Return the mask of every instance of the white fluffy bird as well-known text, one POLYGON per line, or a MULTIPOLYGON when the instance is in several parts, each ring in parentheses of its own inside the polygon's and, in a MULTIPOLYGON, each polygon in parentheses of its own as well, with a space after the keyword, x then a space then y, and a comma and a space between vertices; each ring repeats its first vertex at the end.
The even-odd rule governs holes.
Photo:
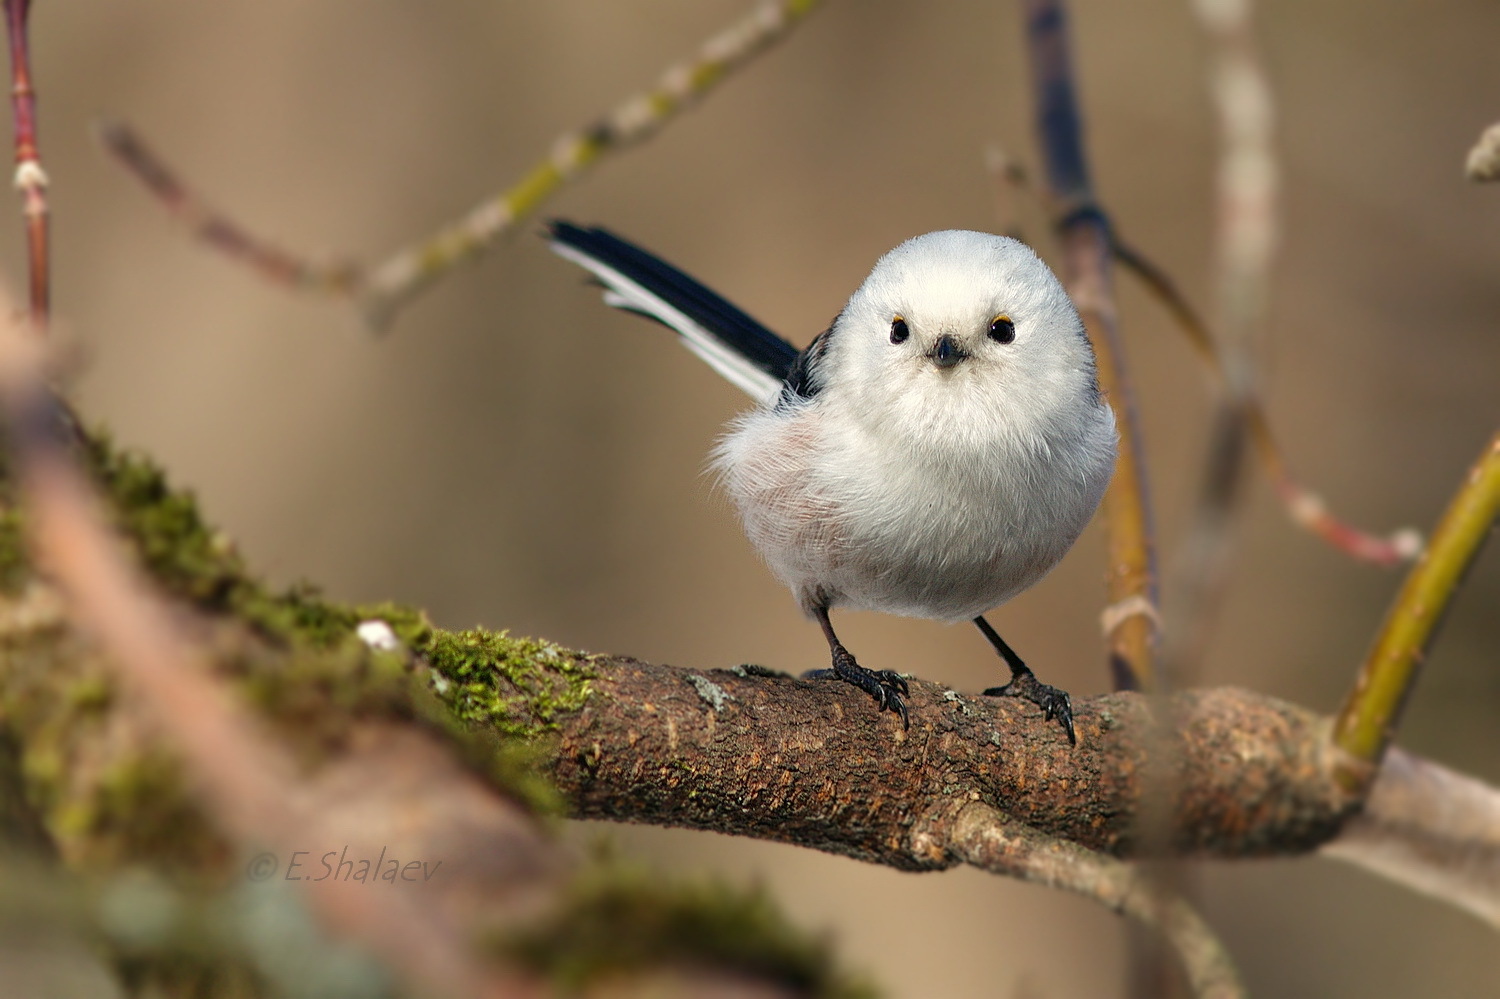
POLYGON ((668 264, 606 231, 556 222, 549 227, 553 250, 592 272, 604 286, 606 303, 654 318, 677 332, 684 344, 760 403, 731 424, 713 459, 754 547, 826 634, 833 668, 806 674, 848 681, 909 724, 905 680, 892 670, 868 671, 842 646, 828 617, 831 608, 843 606, 946 621, 973 620, 1011 669, 1011 681, 984 694, 1030 699, 1075 739, 1069 695, 1040 681, 981 615, 1039 581, 1066 553, 1095 512, 1113 471, 1117 441, 1113 413, 1098 389, 1094 357, 1077 313, 1056 277, 1028 246, 1014 239, 970 231, 936 231, 906 241, 882 257, 827 330, 800 352, 722 298, 668 264))

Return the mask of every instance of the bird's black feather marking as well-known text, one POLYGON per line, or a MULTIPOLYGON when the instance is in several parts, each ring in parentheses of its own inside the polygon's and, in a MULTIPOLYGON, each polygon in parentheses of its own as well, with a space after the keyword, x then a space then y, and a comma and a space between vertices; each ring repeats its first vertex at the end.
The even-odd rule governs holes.
MULTIPOLYGON (((561 220, 553 220, 548 225, 549 235, 555 241, 596 259, 667 302, 755 366, 779 381, 787 378, 799 356, 797 349, 721 296, 663 260, 599 227, 583 228, 561 220)), ((634 309, 628 309, 668 325, 660 317, 634 309)))
POLYGON ((785 407, 799 400, 811 399, 822 389, 822 379, 817 375, 818 368, 831 343, 833 332, 839 318, 837 315, 829 327, 815 337, 808 347, 797 355, 786 377, 778 403, 778 407, 785 407))

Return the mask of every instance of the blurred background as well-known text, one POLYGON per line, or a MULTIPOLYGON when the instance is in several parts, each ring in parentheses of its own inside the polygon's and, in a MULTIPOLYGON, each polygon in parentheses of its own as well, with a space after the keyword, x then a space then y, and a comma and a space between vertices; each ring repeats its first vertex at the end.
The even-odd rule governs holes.
MULTIPOLYGON (((513 182, 565 131, 587 124, 750 8, 750 0, 574 0, 436 4, 420 0, 43 2, 32 15, 44 156, 55 214, 57 315, 87 351, 78 387, 84 412, 163 461, 274 581, 316 580, 335 598, 416 603, 442 625, 506 627, 578 647, 703 668, 753 662, 792 671, 824 664, 824 641, 756 560, 702 467, 716 430, 747 401, 654 327, 612 311, 534 236, 535 223, 413 304, 383 341, 365 336, 347 306, 278 289, 193 243, 92 144, 88 125, 103 114, 134 122, 207 198, 288 248, 375 261, 513 182)), ((1500 118, 1500 4, 1470 0, 1433 8, 1390 0, 1283 0, 1258 5, 1259 31, 1278 100, 1285 234, 1262 351, 1264 396, 1295 467, 1340 513, 1370 528, 1429 527, 1500 417, 1500 190, 1466 183, 1462 159, 1482 128, 1500 118)), ((547 207, 547 213, 610 226, 682 265, 801 345, 823 327, 881 252, 923 230, 1000 227, 981 152, 995 140, 1028 165, 1035 162, 1019 13, 1011 2, 832 2, 789 40, 647 145, 610 160, 547 207)), ((660 867, 763 882, 801 925, 828 930, 845 956, 897 996, 1113 996, 1123 989, 1123 925, 1091 902, 968 871, 913 876, 792 848, 681 831, 594 826, 571 831, 581 843, 601 834, 660 867)), ((1259 996, 1493 996, 1500 971, 1493 933, 1466 915, 1327 860, 1203 864, 1204 906, 1259 996)), ((1211 193, 1216 143, 1201 36, 1185 0, 1074 4, 1076 55, 1096 187, 1119 228, 1211 314, 1211 193)), ((1234 574, 1203 682, 1246 686, 1326 711, 1335 710, 1400 575, 1355 564, 1290 526, 1258 475, 1237 530, 1234 574)), ((1403 746, 1491 782, 1500 781, 1500 553, 1489 551, 1453 610, 1401 729, 1403 746)), ((1210 407, 1201 368, 1160 308, 1120 274, 1121 314, 1144 420, 1167 578, 1197 484, 1210 407)), ((1099 635, 1102 543, 1096 527, 1048 580, 991 617, 1043 676, 1079 697, 1107 689, 1099 635)), ((840 632, 864 660, 977 691, 1004 672, 973 629, 845 613, 840 632)), ((13 288, 24 273, 17 226, 0 256, 13 288)), ((1022 201, 1024 233, 1050 254, 1043 219, 1022 201)))

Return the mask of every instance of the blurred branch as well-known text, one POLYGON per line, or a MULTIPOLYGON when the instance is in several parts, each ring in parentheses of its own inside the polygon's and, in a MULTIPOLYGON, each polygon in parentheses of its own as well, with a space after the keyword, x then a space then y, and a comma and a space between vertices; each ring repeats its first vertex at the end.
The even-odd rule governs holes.
POLYGON ((1102 504, 1108 532, 1106 560, 1108 604, 1103 617, 1112 675, 1117 689, 1144 689, 1155 683, 1153 659, 1160 629, 1153 533, 1140 430, 1121 346, 1111 284, 1108 222, 1093 198, 1084 154, 1082 130, 1073 86, 1065 8, 1060 0, 1025 0, 1024 7, 1038 126, 1050 197, 1058 213, 1067 291, 1081 315, 1097 355, 1100 385, 1115 410, 1120 435, 1118 465, 1102 504))
POLYGON ((12 107, 16 170, 13 184, 21 194, 26 227, 30 281, 29 307, 36 330, 44 329, 50 317, 50 284, 48 236, 49 212, 46 196, 47 177, 41 165, 37 141, 35 92, 32 82, 27 24, 31 0, 4 0, 4 5, 12 71, 12 107))
POLYGON ((1489 127, 1484 131, 1468 154, 1466 161, 1466 176, 1473 182, 1491 182, 1500 179, 1500 122, 1489 127))
POLYGON ((1467 572, 1491 532, 1500 509, 1500 431, 1495 432, 1475 462, 1434 531, 1426 550, 1407 576, 1337 718, 1333 741, 1350 759, 1340 776, 1352 787, 1367 786, 1394 734, 1400 714, 1443 618, 1467 572))
POLYGON ((194 237, 255 271, 271 283, 330 294, 345 295, 353 293, 362 279, 357 265, 347 262, 329 264, 308 262, 254 235, 236 221, 210 205, 192 191, 128 124, 112 121, 98 121, 94 134, 108 152, 146 187, 194 237))
MULTIPOLYGON (((29 539, 38 566, 61 587, 74 615, 103 645, 120 680, 149 712, 154 724, 176 744, 198 796, 219 824, 248 851, 270 843, 288 854, 309 843, 340 842, 368 846, 367 831, 373 824, 396 829, 395 817, 379 818, 384 808, 410 806, 397 791, 417 758, 424 797, 461 779, 447 756, 410 734, 392 733, 364 755, 352 752, 331 785, 301 780, 296 762, 235 701, 226 687, 205 669, 210 657, 125 557, 66 446, 64 415, 40 376, 41 344, 11 323, 0 329, 0 397, 13 469, 23 500, 29 539), (342 789, 342 808, 324 811, 334 789, 342 789), (405 746, 393 759, 392 746, 405 746)), ((478 966, 431 897, 408 892, 383 894, 373 902, 363 887, 334 879, 304 882, 315 908, 333 925, 360 940, 411 979, 446 995, 502 995, 495 973, 478 966)))
POLYGON ((1193 994, 1201 999, 1236 999, 1247 995, 1230 956, 1200 916, 1185 901, 1174 896, 1160 897, 1160 890, 1139 868, 1016 823, 994 808, 977 802, 960 806, 950 849, 964 862, 993 873, 1004 874, 1049 887, 1063 889, 1088 897, 1159 932, 1182 963, 1193 994))
POLYGON ((1321 848, 1320 853, 1357 865, 1450 905, 1462 907, 1500 930, 1500 790, 1393 747, 1389 748, 1362 810, 1347 823, 1339 835, 1321 848))
POLYGON ((462 218, 366 270, 350 264, 328 266, 311 263, 271 246, 197 198, 128 126, 103 124, 98 132, 106 148, 200 239, 257 270, 273 282, 340 295, 354 295, 366 322, 375 330, 385 329, 403 306, 456 267, 483 254, 520 221, 534 214, 545 201, 604 157, 640 143, 714 91, 719 84, 781 40, 819 6, 822 0, 760 0, 747 16, 707 40, 694 58, 666 70, 650 91, 631 97, 589 126, 558 138, 549 155, 507 191, 478 205, 462 218))
MULTIPOLYGON (((308 950, 264 952, 251 929, 223 913, 279 905, 279 919, 297 908, 264 891, 302 897, 333 936, 351 940, 422 994, 497 997, 545 995, 550 981, 610 981, 613 995, 689 994, 703 997, 822 995, 851 999, 868 993, 836 972, 826 946, 786 925, 772 906, 719 886, 705 892, 661 882, 579 899, 562 850, 523 803, 555 799, 528 769, 539 751, 521 746, 514 718, 492 730, 472 726, 436 690, 467 703, 500 679, 476 673, 466 644, 446 634, 458 656, 440 656, 435 632, 413 611, 401 611, 402 633, 427 640, 413 649, 389 626, 354 610, 321 603, 305 589, 270 595, 245 575, 232 547, 197 519, 195 506, 137 461, 103 458, 97 441, 75 455, 70 427, 38 374, 45 343, 0 326, 0 413, 10 442, 0 460, 0 609, 12 624, 0 656, 0 703, 27 759, 48 764, 8 773, 0 751, 0 830, 33 828, 25 803, 43 800, 48 828, 62 836, 76 886, 78 871, 179 879, 219 892, 196 902, 219 923, 206 931, 189 919, 133 933, 118 928, 151 900, 123 902, 112 931, 89 907, 59 915, 59 940, 76 933, 120 948, 138 974, 172 976, 183 947, 204 975, 232 976, 240 959, 274 980, 292 973, 308 950), (442 877, 407 877, 411 866, 353 878, 330 873, 328 857, 426 859, 442 877), (169 604, 136 567, 131 547, 169 591, 197 605, 169 604), (73 459, 86 458, 111 500, 107 513, 73 459), (54 582, 76 627, 58 627, 58 601, 40 576, 54 582), (152 768, 161 741, 172 749, 168 779, 152 768), (22 533, 32 549, 20 579, 13 559, 22 533), (161 956, 142 972, 141 932, 161 956), (553 927, 547 940, 533 940, 541 915, 553 927), (78 629, 89 631, 103 654, 79 640, 78 629), (685 923, 696 929, 686 940, 671 937, 685 923)), ((541 673, 567 667, 549 645, 512 643, 541 657, 525 675, 523 708, 539 738, 568 703, 541 673)), ((0 903, 18 884, 0 858, 0 903)), ((331 981, 357 980, 346 959, 332 964, 331 981)), ((0 904, 0 930, 15 910, 0 904)))
POLYGON ((1254 399, 1252 348, 1266 320, 1271 265, 1278 233, 1277 206, 1278 171, 1273 143, 1274 99, 1257 54, 1249 0, 1195 0, 1194 7, 1209 43, 1211 91, 1221 134, 1221 152, 1217 175, 1215 254, 1217 261, 1222 334, 1215 351, 1222 363, 1224 390, 1214 413, 1201 484, 1180 554, 1180 623, 1162 657, 1175 684, 1194 682, 1227 584, 1231 526, 1242 497, 1250 410, 1254 399))
POLYGON ((372 268, 361 292, 362 308, 367 321, 376 329, 383 329, 402 305, 456 266, 483 253, 520 220, 534 213, 547 198, 607 154, 627 148, 652 136, 679 113, 695 105, 734 72, 779 41, 820 5, 821 0, 761 0, 745 18, 707 40, 693 59, 665 71, 652 89, 629 99, 589 126, 559 138, 547 159, 536 166, 510 190, 478 206, 460 220, 372 268))

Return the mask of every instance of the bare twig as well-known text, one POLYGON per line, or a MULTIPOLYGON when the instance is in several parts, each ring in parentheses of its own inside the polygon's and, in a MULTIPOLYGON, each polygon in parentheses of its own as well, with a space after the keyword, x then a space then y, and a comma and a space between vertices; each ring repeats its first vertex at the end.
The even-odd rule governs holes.
POLYGON ((952 823, 947 847, 963 861, 984 870, 1084 895, 1159 932, 1182 963, 1194 995, 1203 999, 1236 999, 1246 994, 1230 956, 1208 926, 1191 906, 1178 897, 1159 898, 1159 891, 1138 869, 1116 859, 1042 833, 1012 820, 988 804, 973 802, 961 807, 958 817, 952 823))
POLYGON ((984 163, 986 171, 992 179, 992 188, 998 231, 1013 238, 1025 241, 1014 196, 1017 191, 1029 192, 1036 199, 1036 192, 1030 187, 1024 167, 1007 153, 999 143, 995 142, 987 146, 984 151, 984 163))
POLYGON ((1333 740, 1351 759, 1341 776, 1354 788, 1367 786, 1393 736, 1402 709, 1446 611, 1466 573, 1490 533, 1500 509, 1500 434, 1498 430, 1489 440, 1436 527, 1425 552, 1409 572, 1339 714, 1333 740))
POLYGON ((465 216, 367 270, 348 263, 329 266, 311 263, 270 245, 196 197, 146 144, 125 125, 101 124, 99 134, 106 148, 199 238, 277 283, 355 298, 367 323, 375 330, 385 329, 404 305, 457 266, 483 254, 520 221, 536 212, 547 199, 609 154, 639 144, 714 91, 718 85, 789 34, 823 0, 760 0, 747 16, 705 41, 695 57, 664 72, 652 89, 627 100, 589 126, 558 138, 550 154, 505 192, 478 205, 465 216))
MULTIPOLYGON (((1270 426, 1269 417, 1253 392, 1246 404, 1245 416, 1248 428, 1262 464, 1278 496, 1293 521, 1334 548, 1358 560, 1390 567, 1415 557, 1421 550, 1421 534, 1407 527, 1383 537, 1365 531, 1332 514, 1320 497, 1296 478, 1270 426)), ((1170 313, 1212 373, 1224 380, 1224 364, 1208 326, 1164 270, 1115 233, 1112 246, 1114 258, 1128 271, 1136 276, 1170 313)))
POLYGON ((225 255, 248 266, 270 282, 294 288, 338 295, 352 294, 360 280, 359 268, 351 263, 320 264, 304 260, 264 240, 206 202, 182 182, 174 172, 127 123, 100 120, 94 128, 100 143, 164 205, 194 236, 225 255))
POLYGON ((30 65, 30 50, 27 33, 30 0, 4 0, 12 70, 12 98, 15 156, 14 186, 20 191, 27 234, 29 270, 29 304, 34 328, 44 330, 50 315, 50 285, 48 236, 49 212, 46 196, 47 177, 41 165, 37 141, 35 96, 30 65))
POLYGON ((485 202, 443 230, 371 268, 361 294, 362 312, 376 330, 386 327, 400 307, 454 267, 485 252, 518 221, 530 215, 561 186, 595 164, 605 154, 623 149, 649 138, 676 115, 697 103, 733 72, 786 36, 822 0, 762 0, 745 18, 707 40, 692 60, 668 69, 650 91, 632 97, 588 127, 560 137, 549 156, 506 192, 485 202))

